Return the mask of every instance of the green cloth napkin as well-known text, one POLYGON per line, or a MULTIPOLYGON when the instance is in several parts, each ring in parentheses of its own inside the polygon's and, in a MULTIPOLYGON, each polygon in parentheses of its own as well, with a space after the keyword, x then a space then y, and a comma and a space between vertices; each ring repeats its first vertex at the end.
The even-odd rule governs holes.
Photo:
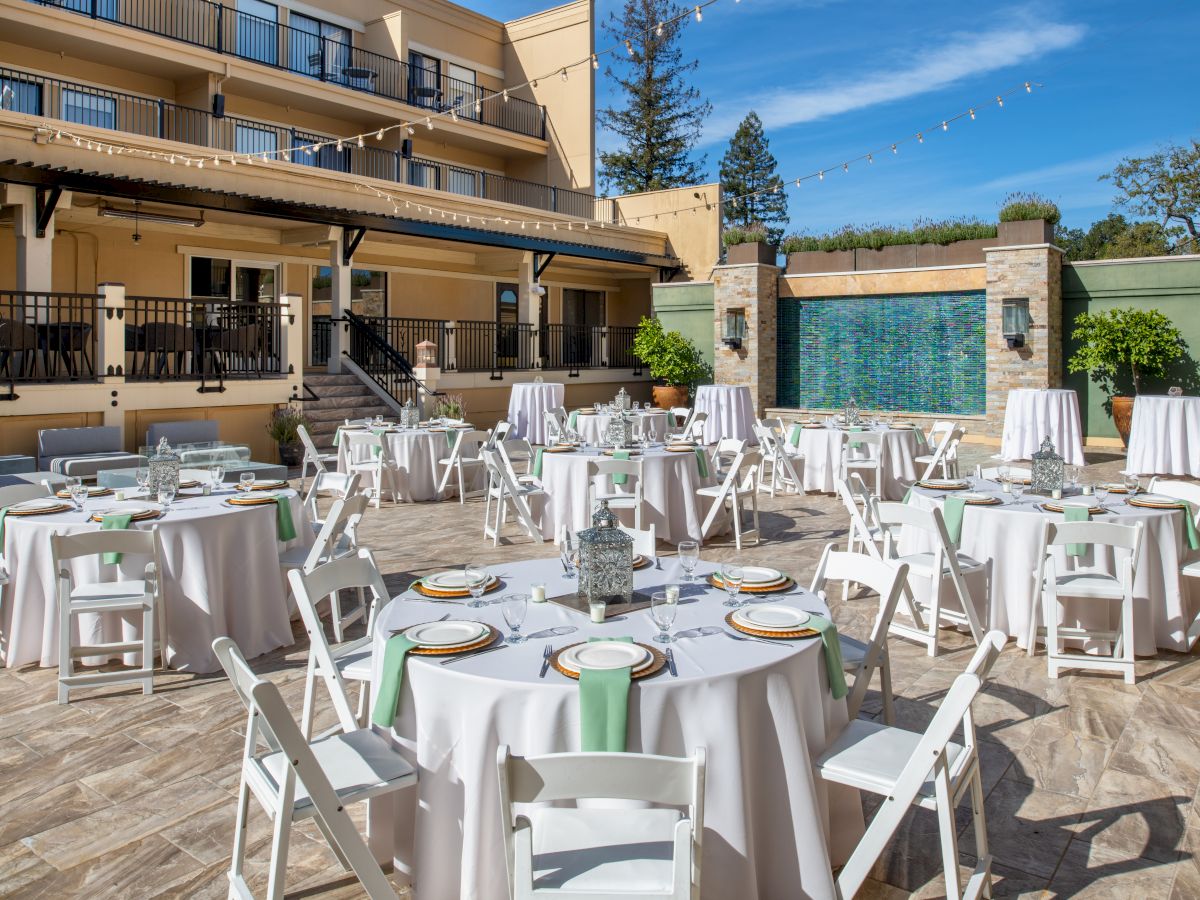
POLYGON ((799 424, 794 424, 788 438, 788 443, 793 446, 798 446, 802 430, 802 426, 799 424))
MULTIPOLYGON (((631 666, 608 670, 581 669, 579 681, 581 741, 581 752, 625 752, 627 743, 628 694, 631 681, 631 666)), ((610 640, 632 643, 632 637, 614 638, 590 638, 588 643, 610 640)))
POLYGON ((945 499, 942 512, 943 518, 952 547, 956 548, 960 545, 963 520, 966 504, 965 498, 950 496, 945 499))
POLYGON ((342 435, 343 426, 338 426, 335 432, 332 443, 334 447, 340 446, 342 435))
MULTIPOLYGON (((372 434, 378 437, 382 437, 388 430, 387 428, 372 428, 371 430, 372 434)), ((382 447, 378 446, 373 446, 372 451, 374 456, 380 456, 382 447)))
MULTIPOLYGON (((1075 522, 1090 521, 1090 516, 1087 507, 1076 504, 1068 504, 1063 507, 1063 514, 1066 522, 1075 522)), ((1086 555, 1087 544, 1067 544, 1065 552, 1067 556, 1079 557, 1086 555)))
POLYGON ((904 497, 901 502, 907 505, 910 501, 913 493, 912 487, 908 488, 904 497))
POLYGON ((697 460, 699 473, 701 477, 706 478, 709 476, 709 472, 708 463, 703 448, 698 447, 694 450, 697 460))
POLYGON ((0 507, 0 556, 3 556, 4 542, 4 528, 5 518, 7 515, 9 507, 0 507))
POLYGON ((457 429, 448 429, 445 434, 448 446, 452 451, 454 447, 459 433, 457 429))
POLYGON ((573 410, 568 417, 568 426, 569 430, 574 431, 577 429, 578 418, 580 414, 580 410, 573 410))
MULTIPOLYGON (((1188 548, 1194 550, 1200 549, 1200 535, 1198 535, 1190 504, 1186 502, 1183 502, 1179 505, 1183 512, 1186 532, 1186 540, 1188 548)), ((0 540, 2 540, 2 529, 0 529, 0 540)))
MULTIPOLYGON (((623 485, 627 483, 628 477, 626 473, 613 473, 611 477, 613 485, 623 485)), ((612 459, 629 460, 630 456, 630 451, 626 450, 617 450, 613 452, 612 459)))
POLYGON ((837 629, 832 621, 815 615, 810 615, 808 626, 819 632, 824 646, 826 667, 832 696, 835 700, 846 696, 847 688, 839 639, 837 629))
POLYGON ((275 498, 276 510, 277 538, 281 542, 287 542, 295 539, 297 535, 293 519, 289 498, 280 496, 275 498))
POLYGON ((391 636, 386 643, 379 688, 371 716, 372 724, 391 729, 395 719, 400 696, 405 659, 408 651, 418 646, 403 633, 398 633, 391 636))
MULTIPOLYGON (((101 525, 101 530, 127 530, 132 520, 132 513, 110 513, 102 516, 101 525)), ((121 562, 122 554, 117 552, 105 552, 103 556, 103 563, 116 565, 121 562)))
MULTIPOLYGON (((861 448, 863 442, 852 440, 847 445, 852 449, 857 449, 861 448)), ((862 432, 863 430, 862 426, 850 426, 847 430, 852 433, 862 432)))
POLYGON ((541 479, 543 468, 543 460, 544 448, 538 448, 535 452, 535 456, 531 474, 535 477, 541 479))

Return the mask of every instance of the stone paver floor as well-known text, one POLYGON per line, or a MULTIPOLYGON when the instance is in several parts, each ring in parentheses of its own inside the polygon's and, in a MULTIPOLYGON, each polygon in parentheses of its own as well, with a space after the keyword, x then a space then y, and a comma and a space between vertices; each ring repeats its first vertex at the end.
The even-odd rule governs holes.
MULTIPOLYGON (((242 708, 222 677, 161 673, 149 698, 122 685, 83 694, 67 707, 55 703, 55 671, 30 668, 0 671, 0 897, 225 897, 243 727, 242 708)), ((1029 658, 1009 645, 975 708, 982 745, 988 829, 995 862, 996 896, 1200 897, 1200 797, 1200 666, 1195 656, 1166 653, 1141 661, 1135 687, 1098 674, 1048 679, 1043 657, 1029 658)), ((399 591, 414 576, 471 559, 485 564, 554 554, 521 538, 495 551, 481 536, 482 502, 415 505, 369 511, 360 536, 374 550, 392 588, 399 591)), ((845 516, 830 496, 762 496, 764 542, 740 557, 785 566, 806 582, 825 543, 845 540, 845 516)), ((878 866, 864 896, 942 896, 940 855, 934 814, 914 810, 878 866)), ((899 638, 891 641, 899 724, 922 729, 972 650, 960 636, 948 632, 948 651, 935 660, 899 638)), ((311 823, 294 831, 288 876, 288 894, 309 897, 360 896, 357 883, 345 875, 311 823)), ((301 704, 306 650, 300 627, 294 647, 251 661, 254 668, 278 682, 294 710, 301 704)), ((835 618, 845 632, 864 637, 877 602, 875 597, 834 598, 835 618)), ((250 832, 251 881, 262 892, 270 833, 265 815, 253 807, 250 832)), ((1111 477, 1121 466, 1120 455, 1089 453, 1091 475, 1111 477)), ((705 547, 705 559, 734 558, 732 547, 705 547)), ((963 867, 974 864, 969 828, 961 844, 963 867)), ((972 464, 987 452, 972 449, 963 461, 972 464)), ((325 702, 319 727, 331 719, 325 702)))

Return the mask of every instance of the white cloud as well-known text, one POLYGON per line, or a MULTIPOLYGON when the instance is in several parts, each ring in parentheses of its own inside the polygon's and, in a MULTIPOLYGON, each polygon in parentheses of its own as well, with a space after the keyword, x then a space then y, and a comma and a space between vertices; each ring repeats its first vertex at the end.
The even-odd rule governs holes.
POLYGON ((1060 183, 1064 180, 1077 178, 1098 180, 1100 175, 1110 171, 1121 158, 1141 155, 1151 151, 1147 145, 1136 145, 1121 149, 1116 149, 1087 157, 1064 161, 1041 167, 1003 175, 977 185, 978 191, 989 192, 1033 189, 1060 183))
MULTIPOLYGON (((755 108, 767 128, 776 130, 942 89, 962 80, 1030 61, 1043 55, 1075 45, 1083 38, 1086 28, 1078 24, 1025 22, 1025 16, 1017 16, 1016 24, 976 33, 951 35, 939 48, 931 49, 921 46, 905 52, 915 61, 909 68, 891 67, 870 72, 852 79, 800 91, 778 90, 755 102, 755 108)), ((715 112, 705 130, 704 142, 709 143, 728 138, 747 111, 723 103, 715 112)))

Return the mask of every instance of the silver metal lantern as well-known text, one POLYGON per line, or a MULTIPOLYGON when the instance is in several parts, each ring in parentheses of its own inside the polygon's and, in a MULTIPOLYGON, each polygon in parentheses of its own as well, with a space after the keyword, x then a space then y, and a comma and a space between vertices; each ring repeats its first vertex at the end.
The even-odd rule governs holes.
POLYGON ((155 453, 150 459, 148 464, 149 472, 148 490, 152 495, 162 490, 178 490, 180 466, 180 457, 170 446, 166 437, 162 437, 155 453))
POLYGON ((626 413, 616 412, 610 418, 606 430, 606 443, 616 447, 626 447, 632 445, 634 438, 634 423, 632 417, 626 413))
POLYGON ((621 387, 615 399, 615 406, 618 411, 629 411, 631 408, 631 399, 624 387, 621 387))
POLYGON ((1041 494, 1050 495, 1056 490, 1061 491, 1064 484, 1065 467, 1063 458, 1056 452, 1054 446, 1049 437, 1045 437, 1042 442, 1039 450, 1032 455, 1032 465, 1031 488, 1033 492, 1041 494))
POLYGON ((844 409, 844 421, 846 425, 859 425, 861 420, 859 408, 855 400, 851 398, 846 405, 844 409))
POLYGON ((619 528, 617 518, 608 506, 607 501, 601 500, 594 516, 592 528, 579 532, 579 594, 590 603, 631 603, 633 596, 633 539, 619 528))
POLYGON ((414 429, 419 427, 420 423, 420 411, 414 404, 412 399, 408 399, 401 410, 399 424, 402 429, 414 429))

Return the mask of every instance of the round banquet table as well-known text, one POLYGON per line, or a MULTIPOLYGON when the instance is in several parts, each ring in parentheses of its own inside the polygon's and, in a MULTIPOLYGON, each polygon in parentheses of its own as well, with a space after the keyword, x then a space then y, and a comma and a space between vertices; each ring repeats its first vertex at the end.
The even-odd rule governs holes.
POLYGON ((1184 475, 1200 479, 1200 397, 1179 397, 1139 395, 1135 402, 1128 448, 1126 471, 1138 474, 1161 474, 1184 475))
MULTIPOLYGON (((831 493, 835 491, 835 479, 839 476, 845 431, 839 428, 800 426, 798 436, 793 428, 788 433, 788 443, 804 456, 803 482, 805 491, 831 493), (797 435, 798 443, 791 444, 792 435, 797 435)), ((884 434, 881 450, 882 461, 881 496, 887 500, 903 499, 908 487, 920 476, 914 457, 929 451, 920 429, 875 426, 868 429, 884 434)), ((869 488, 873 486, 869 475, 862 475, 869 488)), ((874 456, 875 447, 868 447, 863 450, 874 456)))
MULTIPOLYGON (((716 483, 712 470, 712 462, 706 458, 709 476, 701 476, 696 452, 670 452, 660 447, 634 453, 630 459, 642 462, 643 488, 642 529, 655 525, 657 539, 676 544, 684 540, 702 541, 701 529, 712 499, 698 496, 695 489, 716 483)), ((542 497, 532 497, 535 519, 540 511, 543 538, 555 540, 561 524, 573 532, 590 527, 592 512, 589 508, 587 467, 588 461, 610 458, 596 448, 564 453, 543 452, 541 482, 547 494, 542 497)), ((722 513, 715 522, 710 536, 724 532, 728 526, 728 513, 722 513)), ((633 510, 613 509, 623 523, 633 526, 633 510)))
POLYGON ((564 405, 565 389, 563 383, 535 382, 520 382, 512 385, 507 417, 512 427, 508 437, 526 439, 533 444, 544 445, 547 441, 544 417, 544 412, 564 405))
MULTIPOLYGON (((168 634, 167 664, 173 669, 203 673, 221 671, 211 647, 212 640, 221 635, 231 636, 249 659, 293 642, 288 597, 277 556, 282 549, 313 543, 314 535, 299 496, 292 490, 280 491, 288 496, 297 538, 283 545, 276 540, 275 504, 258 507, 229 507, 223 501, 236 493, 232 487, 207 497, 191 492, 180 493, 168 512, 157 520, 131 523, 130 528, 158 528, 165 572, 162 582, 168 634)), ((49 539, 50 532, 76 533, 101 529, 87 517, 115 503, 112 495, 85 500, 84 511, 25 517, 7 516, 4 522, 4 548, 10 576, 3 603, 4 665, 13 667, 34 663, 47 667, 58 666, 56 590, 49 539)), ((76 559, 69 566, 77 582, 142 580, 147 559, 127 554, 118 566, 103 565, 97 557, 76 559)), ((79 615, 76 622, 86 643, 132 640, 140 631, 140 622, 128 625, 119 614, 79 615)))
MULTIPOLYGON (((403 499, 408 502, 438 500, 438 486, 445 470, 438 462, 450 458, 456 430, 439 430, 419 429, 407 430, 393 429, 382 433, 391 457, 406 474, 401 480, 403 499)), ((356 433, 351 429, 342 429, 338 447, 338 472, 348 473, 350 464, 367 462, 371 459, 369 447, 347 439, 347 435, 356 433)), ((361 484, 365 487, 372 487, 374 479, 372 472, 361 472, 361 484)))
MULTIPOLYGON (((979 561, 992 560, 992 592, 986 627, 999 629, 1026 647, 1030 610, 1034 595, 1034 574, 1041 549, 1041 518, 1063 521, 1062 514, 1045 512, 1037 507, 1047 498, 1026 494, 1015 502, 996 482, 976 480, 976 490, 1005 498, 1004 506, 965 506, 960 551, 979 561)), ((1189 597, 1189 579, 1178 574, 1181 563, 1196 551, 1188 551, 1182 511, 1151 509, 1127 505, 1124 495, 1112 494, 1104 501, 1111 514, 1093 516, 1094 520, 1124 524, 1144 523, 1144 532, 1135 572, 1135 654, 1153 656, 1157 648, 1188 652, 1186 630, 1200 597, 1189 597)), ((910 503, 926 509, 941 504, 948 492, 913 487, 910 503)), ((898 542, 901 555, 933 548, 930 542, 906 529, 898 542)), ((1087 556, 1078 558, 1078 565, 1097 566, 1107 573, 1118 574, 1112 550, 1102 551, 1104 558, 1096 562, 1090 549, 1087 556)), ((1073 565, 1056 550, 1059 569, 1073 565)), ((1084 623, 1107 628, 1107 621, 1084 623)), ((1099 611, 1104 607, 1095 605, 1090 608, 1099 611)), ((979 607, 982 598, 974 597, 979 607)))
MULTIPOLYGON (((612 418, 611 414, 580 411, 575 422, 574 429, 584 441, 594 444, 602 444, 607 442, 607 428, 612 418)), ((668 418, 668 412, 661 410, 651 410, 649 411, 630 411, 640 422, 642 428, 651 428, 657 440, 665 439, 669 431, 677 430, 672 419, 668 418)))
POLYGON ((1029 460, 1039 448, 1043 439, 1049 437, 1055 448, 1067 464, 1084 465, 1083 444, 1076 391, 1064 389, 1032 389, 1022 388, 1009 391, 1006 407, 1000 455, 1006 461, 1029 460))
MULTIPOLYGON (((707 753, 702 876, 703 898, 833 897, 831 862, 844 862, 862 834, 863 822, 857 791, 816 781, 810 764, 847 724, 846 702, 831 698, 820 641, 807 639, 783 648, 734 641, 714 632, 673 642, 678 678, 665 671, 633 683, 628 698, 628 751, 685 757, 701 746, 707 753)), ((417 899, 508 897, 495 760, 498 746, 508 744, 516 756, 579 751, 578 683, 551 668, 544 680, 537 677, 545 644, 559 648, 594 637, 628 636, 645 643, 657 632, 645 609, 601 625, 554 602, 531 604, 522 631, 531 638, 521 645, 444 666, 428 658, 408 658, 392 737, 419 771, 419 783, 407 792, 370 801, 369 834, 376 858, 394 859, 397 871, 415 873, 417 899)), ((384 646, 390 631, 441 617, 451 607, 428 604, 410 592, 393 601, 379 616, 374 630, 374 685, 378 685, 384 646)), ((577 582, 565 579, 557 559, 507 563, 496 568, 504 583, 493 598, 543 582, 550 597, 573 593, 577 582)), ((722 594, 702 583, 684 586, 673 632, 723 625, 722 594)), ((674 561, 633 573, 635 590, 649 592, 679 581, 674 561)), ((821 601, 807 591, 755 597, 828 615, 821 601)), ((463 616, 490 624, 508 634, 498 605, 462 610, 463 616)), ((717 567, 701 562, 698 575, 717 567)))
POLYGON ((708 417, 704 427, 704 443, 713 444, 724 438, 742 439, 752 446, 758 444, 753 429, 755 421, 754 408, 748 387, 716 384, 698 386, 694 406, 696 412, 706 413, 708 417))

